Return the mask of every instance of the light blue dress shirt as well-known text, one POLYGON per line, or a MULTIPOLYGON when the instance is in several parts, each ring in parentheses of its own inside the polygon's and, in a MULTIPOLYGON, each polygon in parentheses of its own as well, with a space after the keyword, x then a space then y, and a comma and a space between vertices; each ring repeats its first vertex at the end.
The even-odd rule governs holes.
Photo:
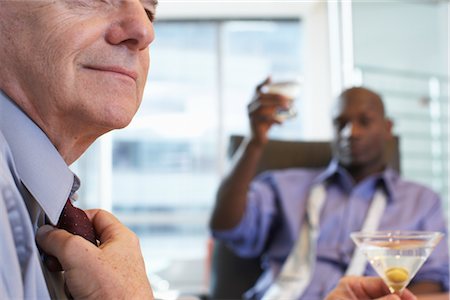
MULTIPOLYGON (((324 170, 290 169, 263 173, 252 182, 249 191, 246 211, 240 223, 231 230, 213 232, 214 237, 223 240, 240 256, 247 257, 263 256, 262 266, 265 271, 253 288, 246 293, 246 297, 259 299, 276 277, 290 252, 298 236, 305 212, 305 205, 311 188, 315 183, 327 182, 326 186, 327 194, 320 218, 320 234, 318 240, 316 265, 311 282, 301 299, 322 300, 344 274, 350 262, 355 246, 350 237, 350 233, 361 229, 370 204, 377 187, 381 186, 387 196, 387 205, 379 225, 379 230, 388 230, 392 229, 437 231, 447 233, 446 225, 439 196, 429 189, 421 185, 403 180, 393 169, 387 169, 381 174, 368 178, 356 185, 347 171, 339 166, 335 160, 324 170)), ((412 281, 430 280, 441 284, 448 291, 449 269, 449 259, 446 235, 412 281)), ((376 275, 371 267, 367 266, 365 275, 376 275)))
POLYGON ((1 275, 0 280, 0 299, 35 299, 64 298, 62 277, 60 272, 51 274, 41 265, 42 261, 35 242, 35 233, 38 227, 44 224, 46 216, 51 224, 56 224, 66 201, 71 193, 74 182, 74 176, 58 152, 42 130, 0 90, 0 235, 1 239, 0 256, 1 275))

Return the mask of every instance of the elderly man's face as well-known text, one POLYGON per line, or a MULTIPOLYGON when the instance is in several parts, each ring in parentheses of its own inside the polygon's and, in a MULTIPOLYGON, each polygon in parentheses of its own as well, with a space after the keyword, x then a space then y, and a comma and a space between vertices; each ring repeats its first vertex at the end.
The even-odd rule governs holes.
POLYGON ((22 105, 41 127, 46 127, 46 121, 53 125, 58 124, 54 119, 67 120, 67 126, 88 125, 94 129, 92 134, 126 126, 134 115, 141 101, 149 65, 148 47, 154 37, 152 21, 155 3, 151 0, 33 0, 6 2, 0 15, 5 20, 0 22, 2 40, 0 59, 5 66, 4 71, 0 71, 1 88, 22 105))

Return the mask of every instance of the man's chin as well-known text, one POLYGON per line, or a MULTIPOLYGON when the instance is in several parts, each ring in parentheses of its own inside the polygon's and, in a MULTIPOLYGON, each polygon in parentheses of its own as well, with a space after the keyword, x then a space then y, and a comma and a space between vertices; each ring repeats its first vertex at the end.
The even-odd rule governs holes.
POLYGON ((344 156, 346 157, 341 157, 339 160, 340 165, 348 169, 351 168, 357 168, 363 166, 364 164, 363 160, 356 158, 358 157, 350 156, 344 156))
POLYGON ((337 154, 337 157, 339 164, 345 167, 346 167, 352 164, 353 160, 353 158, 350 152, 351 151, 346 151, 341 149, 339 152, 335 153, 335 157, 337 154))
POLYGON ((110 125, 112 129, 121 129, 126 127, 130 124, 132 120, 134 115, 132 116, 123 116, 120 118, 118 118, 111 124, 110 125))
POLYGON ((135 99, 129 98, 131 100, 123 101, 112 101, 107 110, 103 116, 103 121, 107 124, 104 124, 113 129, 121 129, 129 125, 137 112, 138 106, 135 99))

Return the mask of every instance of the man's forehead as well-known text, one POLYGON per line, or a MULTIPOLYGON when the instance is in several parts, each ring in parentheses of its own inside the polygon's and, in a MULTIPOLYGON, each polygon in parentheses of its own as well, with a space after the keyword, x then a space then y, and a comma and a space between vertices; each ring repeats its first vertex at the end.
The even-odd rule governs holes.
POLYGON ((349 106, 354 107, 365 108, 369 108, 384 111, 384 106, 381 97, 376 93, 368 89, 359 87, 357 88, 352 88, 347 90, 342 93, 338 99, 338 106, 342 109, 349 106))
POLYGON ((339 97, 336 102, 333 108, 332 113, 332 118, 338 118, 350 113, 351 114, 357 113, 372 114, 379 114, 384 115, 384 108, 381 102, 377 98, 369 97, 339 97))

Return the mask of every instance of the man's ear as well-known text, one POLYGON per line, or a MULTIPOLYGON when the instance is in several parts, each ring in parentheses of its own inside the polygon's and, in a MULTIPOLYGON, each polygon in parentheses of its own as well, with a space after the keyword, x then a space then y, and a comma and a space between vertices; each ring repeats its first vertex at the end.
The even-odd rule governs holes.
POLYGON ((392 120, 388 118, 385 118, 385 127, 386 137, 388 140, 392 138, 393 138, 393 126, 394 124, 392 120))

